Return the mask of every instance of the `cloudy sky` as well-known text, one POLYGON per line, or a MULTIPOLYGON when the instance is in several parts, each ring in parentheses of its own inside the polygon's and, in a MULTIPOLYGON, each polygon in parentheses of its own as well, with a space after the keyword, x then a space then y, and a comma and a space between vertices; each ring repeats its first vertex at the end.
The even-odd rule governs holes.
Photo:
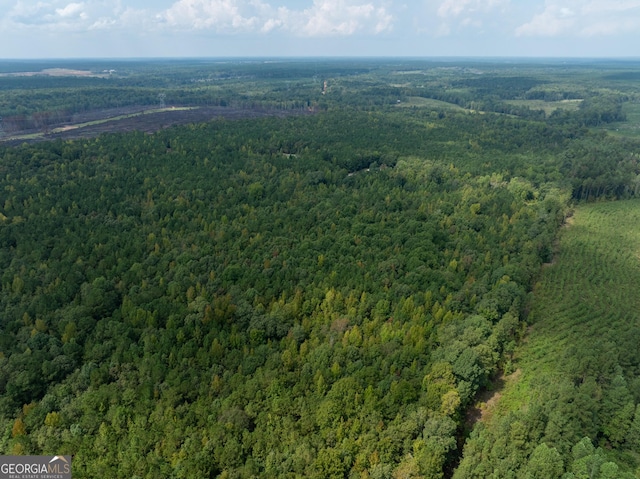
POLYGON ((304 56, 511 56, 574 57, 640 57, 640 0, 77 0, 0 0, 0 58, 141 57, 304 56))

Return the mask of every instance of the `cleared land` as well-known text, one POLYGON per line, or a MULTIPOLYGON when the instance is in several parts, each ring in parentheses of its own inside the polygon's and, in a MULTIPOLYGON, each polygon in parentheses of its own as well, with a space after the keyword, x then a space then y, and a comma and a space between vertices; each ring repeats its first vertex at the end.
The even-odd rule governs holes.
POLYGON ((50 132, 38 131, 26 131, 18 135, 11 135, 0 139, 0 144, 17 144, 27 141, 38 141, 54 139, 67 139, 90 138, 105 133, 136 131, 152 133, 171 126, 210 121, 217 118, 235 119, 298 115, 313 113, 306 110, 283 110, 245 109, 225 107, 169 107, 165 108, 129 107, 125 108, 96 111, 74 116, 74 122, 54 127, 50 132))
POLYGON ((615 136, 621 137, 640 138, 640 103, 625 103, 623 106, 623 111, 627 117, 627 121, 609 124, 599 128, 615 136))
POLYGON ((401 108, 418 107, 423 108, 457 110, 461 111, 465 109, 457 105, 439 100, 420 97, 408 97, 406 101, 397 104, 397 106, 401 108))
POLYGON ((113 121, 116 121, 134 118, 139 116, 166 112, 171 111, 183 111, 197 109, 194 107, 170 107, 168 108, 162 108, 150 110, 147 110, 137 113, 119 115, 115 117, 94 120, 83 123, 73 124, 53 129, 52 134, 61 133, 80 128, 84 128, 102 124, 113 121))
POLYGON ((88 70, 79 70, 64 68, 49 68, 38 71, 15 72, 5 73, 0 73, 0 77, 5 76, 44 76, 61 77, 65 76, 82 77, 109 77, 109 72, 96 73, 88 70))
POLYGON ((583 100, 579 99, 573 100, 550 101, 540 100, 509 100, 505 102, 517 106, 523 106, 533 110, 543 110, 547 116, 559 109, 571 111, 577 111, 580 104, 583 100))

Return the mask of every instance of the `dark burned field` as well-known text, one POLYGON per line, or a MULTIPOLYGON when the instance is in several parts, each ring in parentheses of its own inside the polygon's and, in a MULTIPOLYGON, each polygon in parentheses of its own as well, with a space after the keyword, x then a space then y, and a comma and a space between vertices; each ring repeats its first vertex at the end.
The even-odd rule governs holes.
POLYGON ((172 126, 206 122, 221 118, 233 120, 240 119, 311 114, 309 110, 278 110, 272 109, 221 107, 210 106, 189 108, 181 107, 170 107, 161 110, 156 107, 130 107, 96 111, 73 115, 73 122, 52 126, 49 131, 35 130, 22 130, 4 139, 0 138, 0 145, 11 145, 55 139, 70 139, 91 138, 106 133, 137 131, 152 133, 172 126))

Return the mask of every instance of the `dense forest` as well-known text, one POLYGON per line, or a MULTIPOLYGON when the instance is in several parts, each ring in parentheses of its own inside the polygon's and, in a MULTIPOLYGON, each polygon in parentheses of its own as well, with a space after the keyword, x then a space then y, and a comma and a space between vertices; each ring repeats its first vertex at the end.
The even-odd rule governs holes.
MULTIPOLYGON (((620 425, 635 432, 640 400, 635 356, 591 380, 575 371, 572 381, 586 380, 580 405, 560 398, 568 411, 600 411, 607 420, 577 420, 547 432, 562 414, 547 402, 537 401, 523 418, 476 422, 470 413, 480 396, 525 363, 521 349, 529 328, 544 314, 537 304, 542 266, 555 261, 558 234, 576 204, 634 198, 640 191, 640 141, 603 130, 633 123, 638 92, 624 73, 629 66, 577 68, 578 80, 567 83, 558 65, 522 65, 518 71, 492 64, 395 63, 389 60, 273 63, 124 63, 110 77, 62 78, 0 76, 0 113, 4 119, 0 147, 0 454, 72 454, 74 477, 314 477, 321 478, 372 477, 631 477, 640 464, 635 439, 620 438, 620 425), (238 119, 223 118, 146 133, 117 131, 83 140, 51 140, 23 132, 44 128, 43 111, 54 125, 67 125, 78 112, 159 103, 191 107, 208 104, 266 111, 299 110, 307 113, 238 119), (506 444, 513 449, 480 452, 486 443, 506 444), (598 83, 618 74, 618 90, 598 83), (597 462, 599 476, 581 473, 597 462)), ((603 347, 587 359, 596 363, 611 351, 603 347)), ((67 65, 102 72, 111 65, 67 65)), ((5 64, 0 70, 12 73, 17 65, 5 64)))

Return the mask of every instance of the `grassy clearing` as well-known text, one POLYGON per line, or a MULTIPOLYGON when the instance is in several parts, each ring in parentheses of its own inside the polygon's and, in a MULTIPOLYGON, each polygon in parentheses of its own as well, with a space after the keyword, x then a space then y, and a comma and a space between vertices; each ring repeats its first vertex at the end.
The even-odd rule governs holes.
POLYGON ((627 377, 634 376, 637 362, 637 339, 640 334, 640 296, 636 293, 640 281, 640 201, 624 201, 583 205, 576 210, 573 225, 562 230, 559 251, 553 264, 544 268, 535 290, 535 303, 530 316, 533 325, 524 345, 519 349, 517 362, 523 373, 521 379, 505 388, 499 407, 501 414, 526 407, 533 397, 539 396, 542 385, 558 383, 572 376, 576 369, 584 368, 583 361, 604 361, 617 360, 627 377))
POLYGON ((143 115, 149 115, 155 113, 161 113, 164 111, 175 111, 192 110, 197 107, 188 107, 178 107, 156 108, 152 110, 145 110, 138 113, 131 113, 127 115, 121 115, 108 118, 104 118, 99 120, 89 121, 85 123, 79 123, 75 125, 68 125, 52 130, 53 133, 57 133, 78 128, 83 128, 87 126, 99 125, 103 123, 107 123, 111 121, 122 120, 129 118, 134 118, 143 115))
POLYGON ((627 120, 623 122, 618 122, 606 125, 597 129, 606 131, 615 136, 621 137, 640 138, 640 103, 627 103, 623 105, 623 112, 626 114, 627 120))
POLYGON ((34 133, 30 134, 20 135, 10 136, 4 137, 0 136, 0 142, 4 141, 21 140, 30 140, 42 138, 45 135, 42 133, 34 133))
POLYGON ((53 133, 57 133, 74 129, 106 123, 112 121, 133 118, 138 116, 169 111, 178 111, 191 110, 197 107, 165 107, 167 108, 162 108, 147 110, 141 112, 117 116, 78 124, 70 125, 58 128, 52 130, 53 133))
POLYGON ((577 111, 582 100, 577 99, 573 100, 550 101, 538 100, 510 100, 505 102, 517 106, 523 106, 533 110, 543 110, 547 116, 559 109, 571 111, 577 111))
POLYGON ((465 109, 457 105, 439 100, 420 97, 409 97, 401 103, 397 104, 397 107, 401 108, 405 108, 414 107, 435 109, 440 110, 444 109, 449 110, 457 110, 461 111, 465 109))

